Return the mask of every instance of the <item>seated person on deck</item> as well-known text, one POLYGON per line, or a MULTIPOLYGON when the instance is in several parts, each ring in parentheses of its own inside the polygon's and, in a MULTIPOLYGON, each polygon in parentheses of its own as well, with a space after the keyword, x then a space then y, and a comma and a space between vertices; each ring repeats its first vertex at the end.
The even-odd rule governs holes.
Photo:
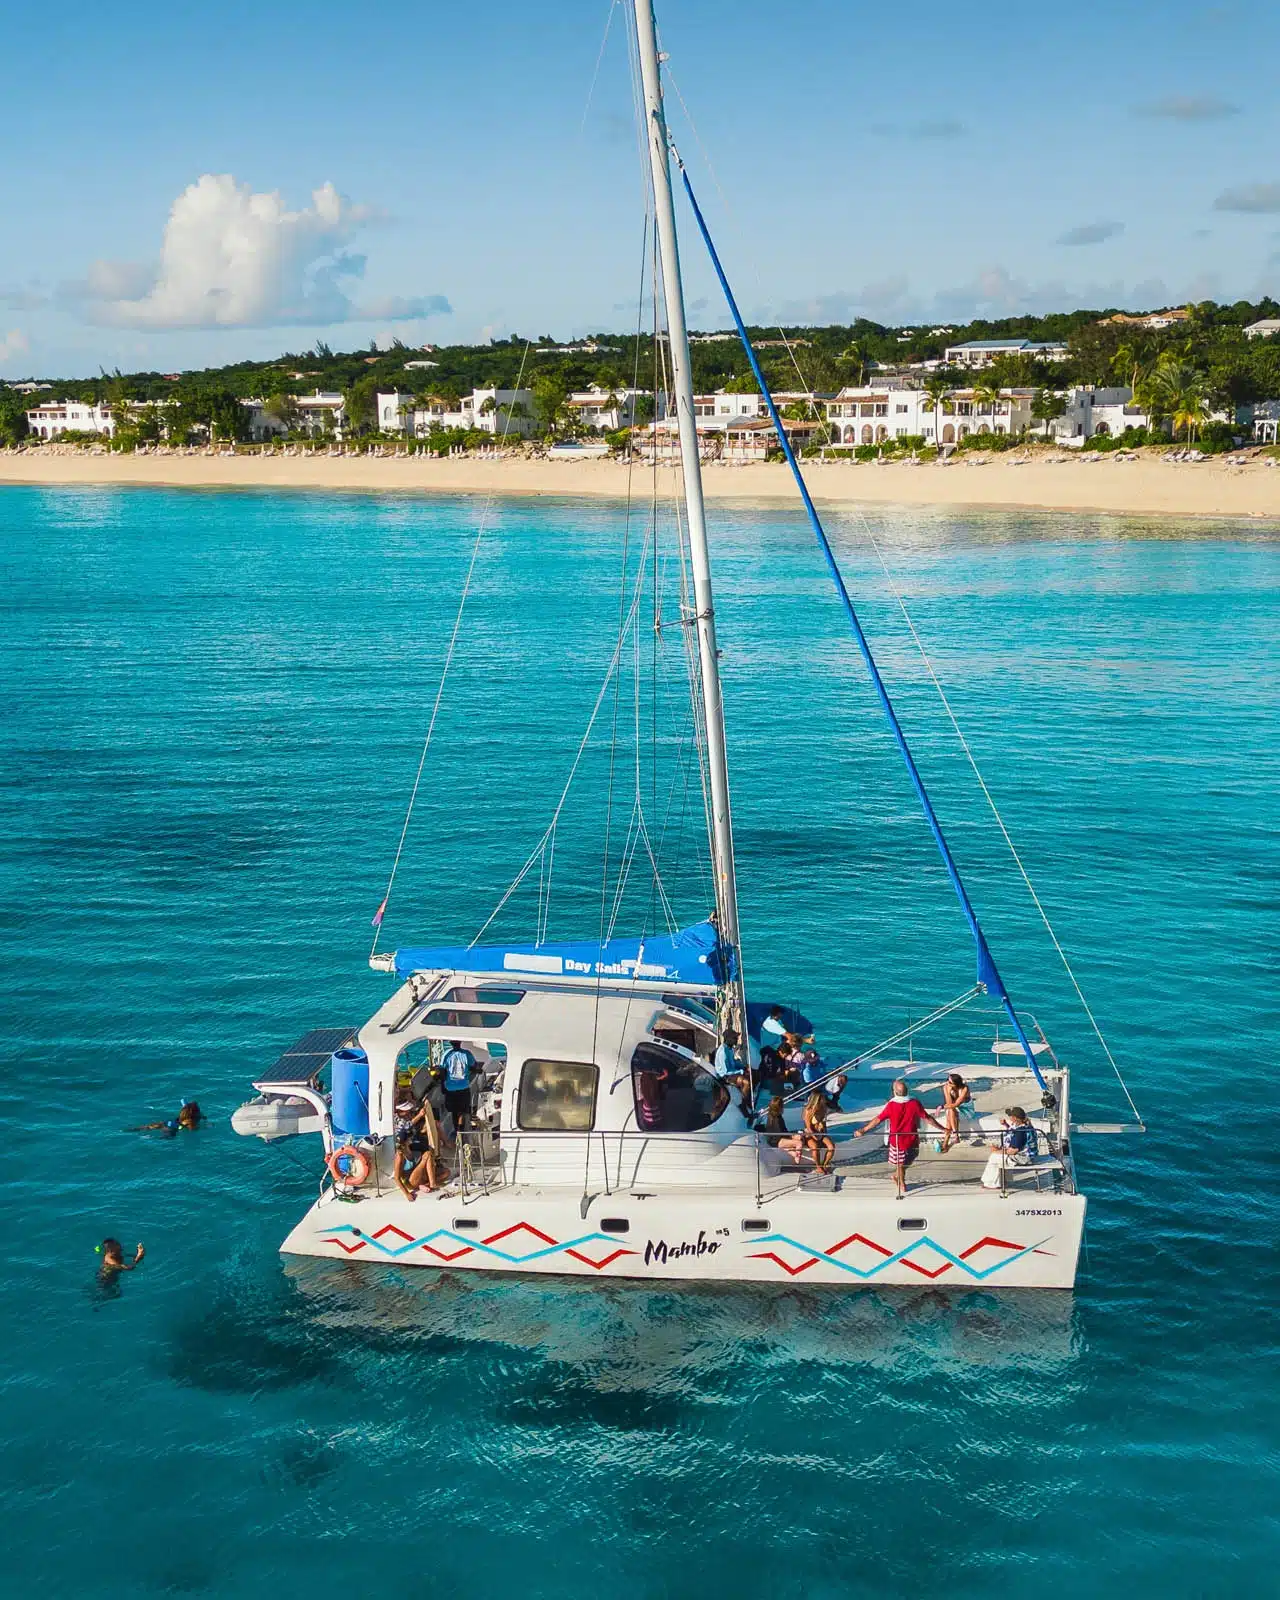
POLYGON ((802 1148, 810 1152, 818 1171, 822 1173, 830 1172, 836 1148, 827 1130, 827 1117, 828 1103, 825 1094, 819 1089, 815 1089, 805 1106, 801 1138, 802 1148))
POLYGON ((445 1179, 440 1154, 441 1138, 434 1111, 429 1101, 424 1098, 419 1106, 410 1096, 398 1101, 396 1109, 396 1153, 393 1171, 397 1185, 408 1199, 414 1199, 418 1190, 424 1186, 430 1191, 443 1186, 445 1179))
POLYGON ((665 1126, 665 1116, 662 1103, 664 1085, 668 1075, 666 1071, 642 1070, 636 1074, 635 1085, 636 1117, 639 1128, 645 1131, 657 1131, 665 1126))
POLYGON ((960 1142, 959 1118, 963 1107, 971 1112, 973 1108, 971 1091, 960 1072, 950 1072, 942 1087, 946 1134, 942 1147, 944 1153, 954 1144, 960 1142))
POLYGON ((712 1070, 718 1078, 737 1089, 742 1096, 744 1113, 750 1114, 748 1099, 751 1091, 749 1078, 737 1054, 739 1035, 733 1028, 727 1028, 723 1035, 723 1041, 716 1051, 712 1070))
POLYGON ((1026 1112, 1020 1106, 1007 1107, 1001 1121, 1002 1131, 999 1143, 988 1146, 991 1152, 981 1179, 982 1186, 990 1188, 1002 1188, 1004 1172, 1011 1168, 1028 1166, 1039 1153, 1038 1134, 1026 1112))

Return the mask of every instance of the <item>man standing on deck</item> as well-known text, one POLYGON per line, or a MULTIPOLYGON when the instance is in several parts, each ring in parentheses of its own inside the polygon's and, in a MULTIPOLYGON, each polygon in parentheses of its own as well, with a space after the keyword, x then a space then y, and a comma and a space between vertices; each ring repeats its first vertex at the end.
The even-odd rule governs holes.
POLYGON ((946 1131, 926 1110, 921 1102, 910 1094, 907 1082, 900 1078, 893 1084, 893 1096, 878 1113, 857 1130, 858 1135, 863 1135, 882 1122, 888 1122, 888 1160, 892 1170, 898 1199, 904 1198, 907 1191, 906 1169, 917 1157, 919 1146, 918 1129, 921 1121, 927 1121, 940 1132, 946 1131))
POLYGON ((477 1068, 476 1058, 459 1041, 453 1040, 441 1063, 444 1074, 444 1096, 446 1108, 453 1117, 455 1142, 463 1127, 470 1122, 472 1077, 477 1068))

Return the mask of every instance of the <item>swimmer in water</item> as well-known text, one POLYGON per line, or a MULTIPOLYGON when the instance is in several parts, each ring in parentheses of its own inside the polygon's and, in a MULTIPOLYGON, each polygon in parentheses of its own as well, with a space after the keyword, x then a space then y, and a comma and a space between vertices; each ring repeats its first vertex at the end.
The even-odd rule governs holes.
POLYGON ((139 1242, 133 1261, 125 1261, 122 1244, 118 1240, 108 1237, 96 1248, 102 1259, 99 1269, 99 1278, 104 1283, 112 1283, 120 1272, 134 1270, 143 1260, 145 1253, 144 1246, 139 1242))
POLYGON ((176 1117, 162 1121, 140 1126, 130 1131, 159 1131, 167 1137, 175 1137, 179 1131, 191 1131, 197 1128, 205 1118, 197 1102, 192 1101, 183 1103, 176 1117))

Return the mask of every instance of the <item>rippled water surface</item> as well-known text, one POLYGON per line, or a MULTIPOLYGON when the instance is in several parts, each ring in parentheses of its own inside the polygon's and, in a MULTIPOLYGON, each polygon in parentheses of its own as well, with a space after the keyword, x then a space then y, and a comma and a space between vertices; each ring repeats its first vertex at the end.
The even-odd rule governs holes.
MULTIPOLYGON (((281 1259, 276 1246, 315 1192, 315 1150, 236 1140, 226 1122, 249 1082, 306 1026, 361 1021, 386 991, 364 962, 470 554, 478 501, 0 489, 0 982, 8 1207, 0 1503, 11 1592, 77 1597, 492 1592, 561 1597, 1041 1592, 1171 1597, 1266 1593, 1277 1558, 1277 1151, 1269 1113, 1280 1021, 1276 912, 1280 911, 1280 541, 1266 531, 1084 517, 877 513, 875 529, 1015 837, 1151 1126, 1149 1134, 1080 1145, 1091 1211, 1087 1260, 1076 1295, 702 1290, 486 1280, 281 1259), (95 1286, 93 1245, 106 1233, 147 1243, 147 1262, 111 1296, 95 1286), (168 1142, 125 1132, 195 1094, 212 1116, 203 1131, 168 1142)), ((802 1002, 835 1048, 870 1044, 972 981, 965 934, 806 533, 791 515, 718 509, 714 529, 749 978, 758 992, 802 1002)), ((566 501, 501 504, 491 516, 386 930, 386 943, 471 938, 528 855, 558 798, 614 648, 624 537, 633 570, 645 518, 566 501)), ((677 628, 646 625, 601 716, 563 813, 546 922, 553 938, 596 931, 611 747, 615 864, 638 785, 681 917, 706 910, 696 786, 679 781, 688 742, 677 628)), ((1076 1114, 1118 1120, 1126 1109, 957 753, 861 525, 834 517, 835 540, 1010 985, 1076 1068, 1076 1114)), ((652 926, 653 884, 635 868, 622 920, 652 926)), ((538 873, 507 904, 504 931, 533 927, 538 873)), ((663 559, 658 607, 674 616, 674 566, 663 559)))

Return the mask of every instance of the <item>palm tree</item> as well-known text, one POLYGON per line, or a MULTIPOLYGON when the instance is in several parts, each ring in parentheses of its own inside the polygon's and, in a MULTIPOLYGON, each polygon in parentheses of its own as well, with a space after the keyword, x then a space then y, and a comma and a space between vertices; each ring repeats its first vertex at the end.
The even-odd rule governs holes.
MULTIPOLYGON (((997 379, 989 373, 984 372, 975 378, 973 385, 974 402, 976 406, 989 406, 993 415, 1001 396, 1001 390, 997 379)), ((980 427, 978 431, 995 431, 993 424, 985 430, 980 427)))
POLYGON ((1175 434, 1185 430, 1189 443, 1194 443, 1198 431, 1207 419, 1208 411, 1204 398, 1194 386, 1180 395, 1172 416, 1175 434))
POLYGON ((858 369, 858 387, 864 382, 866 354, 856 340, 852 340, 841 353, 838 360, 842 362, 857 363, 858 369))
POLYGON ((1171 351, 1162 356, 1143 384, 1141 399, 1153 422, 1168 419, 1172 422, 1175 434, 1185 431, 1190 443, 1207 416, 1203 373, 1175 351, 1171 351))
POLYGON ((1042 424, 1046 440, 1049 435, 1049 427, 1052 422, 1065 414, 1067 406, 1065 397, 1053 390, 1039 387, 1035 392, 1031 408, 1033 419, 1042 424))
POLYGON ((1128 386, 1136 396, 1142 376, 1142 368, 1137 351, 1133 344, 1128 342, 1119 344, 1111 361, 1112 368, 1116 375, 1128 379, 1128 386))
POLYGON ((934 372, 925 379, 922 387, 931 401, 935 426, 935 446, 941 448, 940 410, 951 389, 951 384, 946 378, 934 372))

